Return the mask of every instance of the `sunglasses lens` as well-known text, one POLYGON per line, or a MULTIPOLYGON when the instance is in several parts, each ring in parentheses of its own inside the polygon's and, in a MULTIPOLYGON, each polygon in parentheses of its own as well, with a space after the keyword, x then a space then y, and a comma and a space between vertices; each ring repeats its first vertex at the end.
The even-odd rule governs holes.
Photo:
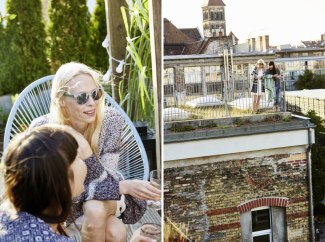
POLYGON ((81 93, 76 97, 77 103, 81 105, 84 104, 88 101, 89 97, 90 96, 86 93, 81 93))
POLYGON ((100 99, 102 96, 102 89, 98 89, 94 90, 91 94, 91 95, 93 99, 94 101, 95 99, 95 101, 100 99))

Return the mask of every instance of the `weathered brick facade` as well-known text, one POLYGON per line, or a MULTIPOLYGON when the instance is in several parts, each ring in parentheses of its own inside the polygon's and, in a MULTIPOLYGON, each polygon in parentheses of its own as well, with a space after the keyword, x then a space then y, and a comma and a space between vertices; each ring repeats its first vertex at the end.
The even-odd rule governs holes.
POLYGON ((240 218, 241 213, 250 210, 255 207, 266 206, 276 206, 285 208, 288 241, 309 241, 308 210, 308 195, 306 166, 307 158, 305 153, 286 153, 282 151, 282 153, 264 156, 259 153, 258 157, 250 158, 220 160, 220 157, 209 157, 195 158, 190 163, 196 162, 200 165, 165 168, 164 173, 165 186, 164 201, 165 214, 174 222, 187 227, 189 238, 195 241, 242 241, 240 218))

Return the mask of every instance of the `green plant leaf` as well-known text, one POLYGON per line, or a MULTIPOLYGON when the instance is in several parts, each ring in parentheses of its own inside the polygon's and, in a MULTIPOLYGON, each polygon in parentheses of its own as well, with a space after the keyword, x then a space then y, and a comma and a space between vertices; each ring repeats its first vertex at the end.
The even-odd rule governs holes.
POLYGON ((128 21, 127 18, 126 11, 125 7, 121 7, 121 11, 123 20, 127 34, 127 36, 130 36, 129 29, 128 21))
POLYGON ((149 25, 148 2, 147 0, 125 0, 128 4, 128 11, 124 9, 120 11, 124 11, 124 22, 127 33, 127 38, 126 57, 125 62, 129 63, 128 74, 120 83, 119 88, 119 92, 121 103, 132 121, 148 121, 150 126, 153 127, 154 123, 153 98, 153 90, 151 61, 149 25), (129 17, 129 22, 126 22, 127 16, 129 17))
POLYGON ((9 14, 9 19, 11 20, 15 19, 17 15, 15 14, 9 14))

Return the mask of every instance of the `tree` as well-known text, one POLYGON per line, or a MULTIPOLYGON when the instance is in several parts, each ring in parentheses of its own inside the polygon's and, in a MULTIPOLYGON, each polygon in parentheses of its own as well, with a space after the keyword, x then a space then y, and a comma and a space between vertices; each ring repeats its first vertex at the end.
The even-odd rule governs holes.
POLYGON ((321 202, 325 196, 324 191, 325 193, 325 148, 323 143, 322 145, 322 138, 325 132, 325 120, 320 117, 316 115, 315 111, 309 111, 307 115, 316 126, 315 129, 315 144, 313 144, 311 152, 312 160, 312 171, 313 193, 313 200, 314 202, 315 214, 319 215, 321 213, 325 216, 325 207, 321 202))
POLYGON ((97 0, 94 12, 92 16, 91 31, 91 42, 90 44, 91 48, 91 52, 93 56, 93 65, 94 67, 102 72, 106 72, 108 68, 109 64, 109 61, 107 51, 102 47, 102 43, 106 37, 107 35, 106 17, 105 8, 105 4, 104 0, 97 0))
POLYGON ((6 39, 5 30, 3 25, 0 21, 0 61, 0 95, 1 95, 7 91, 2 87, 2 83, 3 83, 5 79, 4 80, 6 68, 5 67, 5 59, 6 39))
POLYGON ((19 92, 30 83, 46 75, 50 74, 49 63, 46 54, 48 45, 46 41, 46 35, 45 28, 42 17, 42 5, 40 0, 27 0, 23 1, 17 0, 7 0, 7 12, 15 13, 16 18, 7 22, 5 32, 6 32, 4 56, 2 67, 6 71, 1 76, 1 86, 4 93, 14 93, 19 92))
POLYGON ((295 87, 299 90, 306 89, 314 89, 325 88, 325 76, 323 75, 317 75, 313 73, 313 72, 309 70, 305 70, 304 74, 303 75, 299 75, 298 80, 294 83, 295 87))
POLYGON ((2 15, 1 11, 0 14, 0 22, 1 24, 3 20, 11 20, 15 18, 17 16, 14 14, 8 14, 2 15))
POLYGON ((89 45, 90 31, 89 32, 90 24, 90 15, 86 4, 86 0, 57 0, 51 2, 49 13, 49 17, 50 21, 49 26, 49 33, 51 50, 50 53, 52 71, 55 72, 60 65, 71 61, 75 61, 91 65, 92 62, 89 45))

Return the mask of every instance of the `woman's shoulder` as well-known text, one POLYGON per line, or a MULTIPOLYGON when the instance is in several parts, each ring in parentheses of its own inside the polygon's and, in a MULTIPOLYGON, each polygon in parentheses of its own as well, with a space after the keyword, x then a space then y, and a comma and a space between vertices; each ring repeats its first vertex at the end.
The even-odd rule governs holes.
POLYGON ((105 123, 108 124, 108 123, 112 124, 112 122, 115 123, 122 123, 124 119, 120 112, 114 108, 109 106, 106 106, 104 110, 104 125, 105 123))
POLYGON ((41 116, 33 120, 30 125, 29 128, 30 129, 41 126, 45 124, 49 123, 49 117, 48 115, 44 115, 42 116, 41 116))
POLYGON ((100 153, 104 150, 106 151, 109 150, 113 151, 112 150, 116 149, 121 138, 121 134, 124 127, 125 123, 124 117, 120 114, 118 110, 117 110, 112 107, 105 107, 104 113, 104 117, 102 122, 101 133, 98 141, 100 153))
POLYGON ((108 117, 121 116, 120 112, 118 110, 111 106, 105 106, 104 113, 104 117, 108 117))
POLYGON ((33 241, 38 238, 39 239, 43 239, 43 241, 54 241, 69 242, 74 241, 67 237, 54 233, 47 223, 40 219, 26 212, 21 212, 14 214, 10 214, 7 212, 2 210, 0 213, 0 230, 4 229, 9 232, 5 234, 0 234, 0 241, 18 241, 18 239, 33 241))

